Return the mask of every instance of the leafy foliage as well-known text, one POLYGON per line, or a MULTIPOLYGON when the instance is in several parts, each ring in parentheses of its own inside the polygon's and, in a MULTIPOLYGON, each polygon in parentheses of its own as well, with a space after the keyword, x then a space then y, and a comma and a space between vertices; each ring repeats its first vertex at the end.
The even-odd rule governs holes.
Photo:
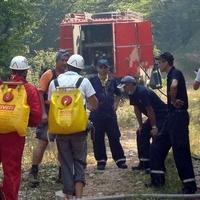
POLYGON ((199 19, 200 9, 199 10, 200 2, 193 0, 189 1, 185 0, 180 1, 170 0, 160 1, 160 4, 154 4, 154 8, 151 14, 151 18, 153 22, 154 26, 154 33, 156 38, 155 43, 162 49, 174 51, 180 47, 187 44, 191 38, 199 29, 198 25, 200 21, 199 19))
POLYGON ((28 80, 36 84, 36 85, 38 84, 38 80, 42 72, 43 72, 48 69, 53 67, 54 65, 55 67, 55 53, 53 49, 48 49, 48 51, 41 50, 35 51, 34 52, 34 56, 32 56, 30 60, 30 64, 32 67, 32 68, 28 75, 28 80))
POLYGON ((39 14, 37 17, 38 21, 40 21, 38 29, 33 34, 29 45, 32 51, 36 49, 39 50, 43 49, 47 50, 49 48, 58 48, 59 32, 59 24, 64 17, 66 13, 70 12, 75 2, 75 0, 41 0, 37 5, 37 9, 39 10, 39 14), (34 43, 31 42, 37 37, 37 41, 34 43))
POLYGON ((30 57, 34 56, 34 50, 48 50, 48 48, 58 49, 59 45, 59 24, 67 13, 78 12, 91 12, 122 11, 130 10, 140 12, 144 17, 152 20, 153 25, 155 48, 157 54, 160 50, 165 51, 180 52, 175 55, 181 58, 180 64, 186 66, 192 62, 192 65, 196 65, 200 63, 199 59, 196 58, 200 51, 198 43, 198 34, 200 30, 199 25, 200 5, 200 1, 192 0, 183 0, 179 1, 175 0, 97 0, 18 0, 17 2, 13 0, 5 0, 0 2, 0 76, 4 75, 6 77, 7 69, 12 56, 21 54, 22 55, 29 54, 30 57), (183 50, 191 52, 192 55, 188 57, 183 50), (194 42, 194 37, 197 41, 194 42))
POLYGON ((0 58, 0 65, 1 69, 0 74, 6 76, 8 70, 7 67, 8 66, 11 59, 14 55, 19 55, 19 54, 23 55, 28 52, 28 47, 26 44, 26 40, 28 37, 32 32, 35 25, 33 7, 34 9, 34 3, 30 3, 30 1, 25 1, 19 0, 18 2, 14 1, 1 1, 0 4, 0 53, 1 51, 0 58), (32 12, 29 11, 31 10, 32 12))

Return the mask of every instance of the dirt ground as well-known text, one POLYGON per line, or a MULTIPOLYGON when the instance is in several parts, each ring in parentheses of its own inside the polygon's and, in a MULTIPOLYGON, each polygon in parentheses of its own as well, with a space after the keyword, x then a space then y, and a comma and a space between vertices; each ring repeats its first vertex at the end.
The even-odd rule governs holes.
MULTIPOLYGON (((84 189, 84 197, 95 197, 111 195, 126 194, 131 194, 135 190, 142 191, 143 187, 141 185, 143 181, 142 179, 134 178, 134 176, 138 176, 139 173, 133 173, 130 166, 137 165, 138 162, 137 157, 137 153, 135 141, 135 134, 129 130, 123 130, 122 133, 121 142, 124 149, 127 160, 128 169, 119 169, 116 165, 111 156, 110 150, 107 144, 107 151, 108 159, 105 171, 100 171, 96 169, 96 164, 92 154, 89 154, 89 160, 86 171, 86 179, 87 183, 84 189)), ((23 173, 22 184, 20 194, 20 200, 24 200, 25 199, 29 200, 46 199, 54 199, 55 191, 62 189, 62 185, 57 183, 55 178, 57 174, 57 166, 52 164, 46 165, 48 164, 42 165, 40 172, 40 186, 34 189, 30 188, 29 179, 29 171, 25 169, 23 173)), ((106 143, 108 144, 107 138, 106 143)))
POLYGON ((131 131, 126 130, 122 132, 122 134, 121 141, 124 149, 127 160, 128 169, 119 169, 116 165, 114 161, 113 162, 109 148, 107 144, 108 160, 106 167, 106 171, 102 171, 96 170, 96 165, 91 163, 88 167, 86 172, 87 176, 87 185, 85 188, 84 196, 96 196, 124 194, 129 194, 133 192, 133 185, 129 183, 134 181, 133 173, 131 170, 131 166, 136 165, 137 165, 138 162, 137 157, 137 151, 134 137, 135 137, 134 133, 131 133, 131 131))
MULTIPOLYGON (((86 174, 86 179, 87 183, 84 189, 84 197, 100 197, 104 196, 124 194, 143 193, 152 193, 152 190, 144 187, 144 183, 149 181, 149 176, 143 172, 132 172, 130 166, 137 165, 138 161, 137 156, 137 150, 135 140, 135 134, 129 129, 123 129, 122 134, 121 140, 125 153, 127 159, 128 169, 118 169, 115 163, 112 159, 109 147, 107 146, 108 161, 106 167, 106 171, 100 171, 96 170, 96 165, 92 154, 89 154, 89 163, 87 167, 86 174)), ((62 190, 62 184, 56 183, 57 169, 58 169, 56 164, 48 163, 50 164, 42 164, 40 171, 40 186, 36 188, 31 188, 29 182, 29 170, 24 170, 23 173, 22 184, 20 194, 20 200, 37 200, 41 199, 44 200, 49 199, 47 200, 55 199, 55 191, 62 190)), ((194 166, 198 185, 200 188, 200 169, 199 171, 200 161, 194 161, 194 166)), ((168 186, 167 192, 175 193, 176 192, 175 188, 168 186)), ((181 182, 176 178, 172 177, 179 186, 181 182)), ((165 191, 158 191, 159 194, 165 191)))

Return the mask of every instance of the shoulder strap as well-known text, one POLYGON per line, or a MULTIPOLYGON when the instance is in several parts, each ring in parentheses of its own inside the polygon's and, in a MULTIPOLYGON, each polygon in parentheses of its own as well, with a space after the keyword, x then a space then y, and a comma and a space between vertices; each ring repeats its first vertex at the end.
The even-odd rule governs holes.
MULTIPOLYGON (((85 77, 80 77, 76 83, 76 88, 79 88, 84 78, 85 77)), ((58 78, 54 79, 54 83, 55 87, 59 87, 59 84, 57 79, 58 78)))
POLYGON ((57 76, 55 68, 51 69, 53 76, 52 75, 52 80, 57 78, 57 76))
POLYGON ((76 88, 79 88, 84 78, 85 77, 80 77, 76 83, 76 88))
POLYGON ((59 87, 59 84, 57 79, 58 78, 54 79, 54 82, 55 88, 59 87))
POLYGON ((57 76, 55 68, 53 68, 52 70, 51 68, 52 74, 53 75, 51 80, 55 80, 54 81, 55 88, 59 87, 59 82, 58 84, 57 76))

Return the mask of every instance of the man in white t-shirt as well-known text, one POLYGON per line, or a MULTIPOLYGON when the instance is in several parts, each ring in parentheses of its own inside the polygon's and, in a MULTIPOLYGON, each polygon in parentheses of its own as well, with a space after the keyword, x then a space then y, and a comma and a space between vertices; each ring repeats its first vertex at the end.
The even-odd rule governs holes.
POLYGON ((193 89, 195 90, 199 89, 200 85, 200 69, 199 69, 196 76, 195 80, 193 84, 193 89))
MULTIPOLYGON (((82 132, 70 135, 58 135, 56 140, 60 159, 63 182, 64 187, 63 192, 65 195, 65 200, 73 199, 74 194, 77 199, 82 198, 83 188, 85 184, 85 171, 87 151, 87 132, 86 130, 82 132)), ((61 75, 57 79, 58 85, 61 87, 76 87, 77 82, 81 76, 79 73, 84 67, 84 61, 83 57, 77 54, 73 54, 67 62, 68 66, 68 71, 61 75)), ((89 80, 87 78, 83 78, 79 88, 85 100, 90 105, 90 109, 93 110, 97 109, 98 105, 98 101, 95 95, 95 91, 89 80)), ((52 92, 55 90, 55 84, 53 80, 49 85, 48 99, 50 100, 52 92)))

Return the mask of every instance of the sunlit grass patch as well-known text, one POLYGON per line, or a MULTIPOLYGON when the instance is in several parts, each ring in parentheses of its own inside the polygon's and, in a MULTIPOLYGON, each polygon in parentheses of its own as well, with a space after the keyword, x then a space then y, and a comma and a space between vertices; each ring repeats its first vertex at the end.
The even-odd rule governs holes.
MULTIPOLYGON (((23 199, 32 199, 30 200, 39 199, 54 199, 55 191, 62 189, 62 185, 57 183, 56 182, 58 171, 57 151, 55 143, 51 142, 48 147, 46 151, 41 165, 40 166, 39 176, 41 183, 40 188, 34 189, 30 188, 29 183, 29 170, 31 166, 32 158, 32 154, 33 150, 37 143, 37 139, 35 139, 35 129, 31 129, 28 138, 27 136, 26 144, 23 157, 23 174, 21 187, 21 191, 23 191, 23 199)), ((113 185, 120 188, 116 188, 109 187, 105 189, 107 194, 114 195, 118 189, 118 194, 125 193, 123 194, 132 193, 176 193, 181 190, 181 183, 177 174, 173 158, 172 152, 170 152, 167 158, 166 163, 167 172, 166 175, 166 186, 159 189, 145 188, 144 183, 150 182, 150 176, 146 174, 138 172, 132 172, 129 165, 129 169, 122 172, 116 172, 121 174, 120 179, 113 185), (122 184, 124 179, 127 181, 124 186, 122 184)), ((192 153, 200 156, 200 124, 199 120, 200 112, 200 94, 198 91, 188 90, 190 106, 189 105, 190 121, 190 141, 192 153)), ((134 113, 133 106, 130 106, 127 99, 119 108, 117 112, 118 116, 118 120, 121 131, 124 135, 129 136, 126 134, 134 132, 138 126, 134 113)), ((96 162, 94 158, 93 151, 92 143, 89 135, 88 138, 88 151, 87 162, 90 169, 87 173, 87 177, 88 181, 94 180, 98 188, 92 188, 98 191, 105 183, 106 178, 102 173, 99 187, 98 185, 98 180, 96 180, 96 165, 95 167, 96 162), (90 166, 94 164, 94 168, 90 166)), ((131 157, 136 160, 136 156, 131 157)), ((111 170, 115 169, 115 163, 114 166, 111 170)), ((128 150, 129 146, 127 146, 126 152, 128 150)), ((107 180, 109 184, 110 180, 107 180)), ((114 163, 113 161, 110 163, 114 163)))
POLYGON ((119 107, 117 111, 118 119, 119 126, 122 128, 135 128, 137 127, 137 123, 136 118, 134 112, 133 106, 129 105, 129 103, 128 99, 126 99, 122 102, 121 102, 119 107))
POLYGON ((189 105, 190 123, 189 129, 190 131, 190 141, 191 149, 192 153, 198 156, 200 156, 200 93, 199 91, 195 91, 191 89, 189 91, 188 89, 189 105))
MULTIPOLYGON (((35 133, 35 129, 31 129, 28 131, 30 131, 29 135, 26 139, 26 144, 25 146, 23 160, 22 159, 23 167, 26 168, 30 168, 31 166, 33 150, 36 147, 37 143, 37 139, 35 138, 36 134, 35 133)), ((49 142, 48 146, 45 152, 42 162, 42 164, 48 163, 52 163, 57 164, 57 148, 55 142, 49 142)))

